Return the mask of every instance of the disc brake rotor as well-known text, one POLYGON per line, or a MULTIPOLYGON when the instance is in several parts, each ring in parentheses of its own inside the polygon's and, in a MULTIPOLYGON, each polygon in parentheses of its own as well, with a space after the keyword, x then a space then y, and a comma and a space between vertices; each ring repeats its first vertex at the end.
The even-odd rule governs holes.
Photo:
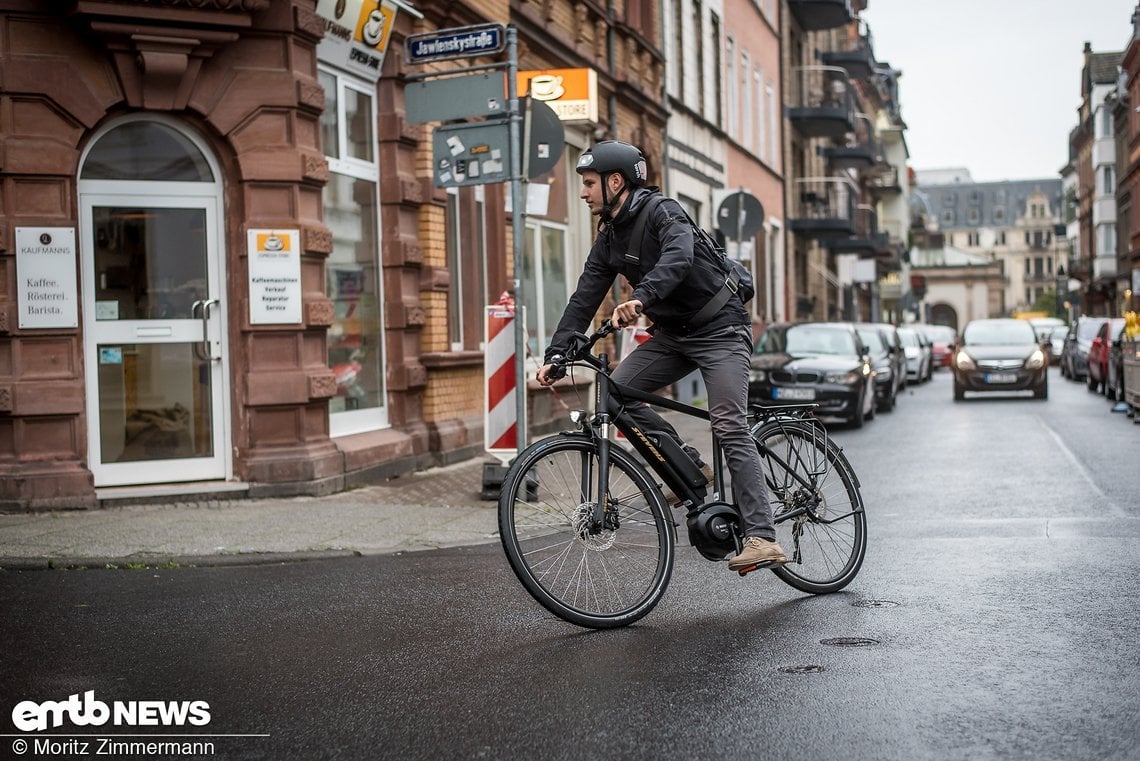
POLYGON ((600 532, 591 533, 590 528, 593 518, 595 503, 587 502, 578 505, 571 517, 571 525, 579 542, 587 549, 593 551, 603 551, 611 548, 616 539, 616 532, 611 528, 603 528, 600 532))

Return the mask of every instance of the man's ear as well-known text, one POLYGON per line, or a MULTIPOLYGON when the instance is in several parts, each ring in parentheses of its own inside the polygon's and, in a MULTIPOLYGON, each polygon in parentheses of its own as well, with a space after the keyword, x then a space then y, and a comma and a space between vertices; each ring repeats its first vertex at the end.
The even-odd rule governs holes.
POLYGON ((607 177, 607 185, 608 183, 610 193, 615 194, 621 190, 625 184, 625 177, 619 172, 611 172, 607 177))

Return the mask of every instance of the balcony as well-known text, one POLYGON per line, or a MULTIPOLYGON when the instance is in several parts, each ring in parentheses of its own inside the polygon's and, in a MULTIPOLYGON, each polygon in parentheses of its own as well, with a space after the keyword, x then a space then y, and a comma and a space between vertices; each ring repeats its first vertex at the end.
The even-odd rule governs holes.
POLYGON ((851 81, 843 68, 830 66, 806 66, 793 69, 793 79, 796 90, 792 95, 787 111, 788 117, 795 129, 804 137, 843 138, 855 129, 855 100, 851 81))
POLYGON ((875 172, 871 176, 867 186, 875 201, 883 198, 896 196, 902 193, 902 187, 899 180, 899 169, 892 165, 883 163, 877 165, 875 172))
POLYGON ((854 235, 856 213, 855 202, 858 192, 857 185, 847 177, 817 177, 796 180, 791 201, 792 216, 789 220, 789 229, 794 233, 808 238, 821 240, 844 239, 854 235))
POLYGON ((889 256, 889 235, 878 230, 877 214, 871 205, 859 205, 854 208, 853 231, 849 236, 830 238, 824 241, 825 247, 833 254, 857 254, 862 258, 876 258, 889 256))
POLYGON ((865 23, 860 21, 858 31, 847 25, 840 33, 841 38, 838 49, 820 53, 820 60, 824 65, 843 67, 853 79, 870 79, 875 72, 875 63, 870 32, 865 23))
POLYGON ((854 15, 849 0, 789 0, 788 5, 792 14, 801 28, 806 31, 816 31, 836 28, 852 21, 854 15))
POLYGON ((870 118, 866 114, 856 113, 854 120, 854 130, 843 137, 843 145, 830 146, 823 149, 822 154, 827 161, 830 169, 835 170, 853 169, 862 173, 873 168, 880 157, 870 118))

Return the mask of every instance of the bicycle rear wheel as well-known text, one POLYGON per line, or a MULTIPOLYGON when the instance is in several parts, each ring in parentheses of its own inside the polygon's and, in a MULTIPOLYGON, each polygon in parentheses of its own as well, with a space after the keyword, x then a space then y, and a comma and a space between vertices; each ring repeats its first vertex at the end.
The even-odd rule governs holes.
POLYGON ((864 508, 856 476, 842 451, 829 439, 822 427, 807 421, 771 421, 752 429, 760 451, 776 525, 777 539, 789 557, 788 563, 771 569, 780 579, 799 590, 815 594, 835 592, 847 586, 859 571, 866 552, 866 525, 864 508))
POLYGON ((609 499, 603 529, 591 534, 588 524, 597 501, 598 455, 596 443, 588 438, 562 435, 539 441, 520 454, 505 478, 499 504, 499 530, 509 564, 530 594, 549 611, 570 623, 589 628, 609 628, 627 625, 643 617, 657 604, 669 583, 674 559, 674 530, 660 492, 643 467, 617 446, 610 447, 609 499))

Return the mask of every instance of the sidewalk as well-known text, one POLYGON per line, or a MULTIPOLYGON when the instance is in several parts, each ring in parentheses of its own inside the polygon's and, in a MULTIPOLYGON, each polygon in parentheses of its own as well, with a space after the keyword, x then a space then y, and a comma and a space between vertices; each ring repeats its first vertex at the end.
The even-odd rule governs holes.
MULTIPOLYGON (((214 565, 264 563, 367 554, 383 554, 497 542, 497 501, 480 500, 483 464, 490 458, 480 457, 460 463, 415 473, 386 482, 329 496, 223 500, 191 503, 170 501, 161 504, 0 516, 0 568, 7 570, 140 565, 214 565)), ((708 422, 669 415, 681 434, 707 453, 709 445, 708 422)))

